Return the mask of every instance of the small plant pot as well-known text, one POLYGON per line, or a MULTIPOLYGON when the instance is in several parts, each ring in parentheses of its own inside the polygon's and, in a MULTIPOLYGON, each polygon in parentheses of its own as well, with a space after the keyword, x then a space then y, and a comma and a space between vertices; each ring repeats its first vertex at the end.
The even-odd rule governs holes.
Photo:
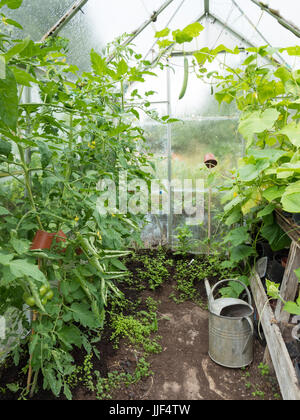
MULTIPOLYGON (((57 244, 62 242, 66 242, 67 237, 64 232, 60 230, 58 233, 51 233, 39 230, 40 231, 37 231, 33 241, 30 249, 33 250, 46 250, 44 249, 50 250, 52 246, 54 238, 57 244)), ((65 252, 66 248, 61 251, 65 252)))
POLYGON ((217 160, 215 156, 211 153, 209 153, 205 155, 204 161, 205 165, 209 168, 213 168, 213 167, 217 166, 217 160))
POLYGON ((282 257, 281 260, 281 265, 285 268, 286 268, 288 257, 282 257))
MULTIPOLYGON (((66 243, 67 238, 66 234, 61 230, 56 234, 55 235, 56 243, 58 244, 62 242, 66 243)), ((61 249, 61 252, 66 252, 66 248, 62 248, 64 249, 61 249)))
POLYGON ((58 243, 62 242, 66 242, 67 237, 65 233, 61 230, 56 234, 55 233, 56 237, 56 242, 58 243))
POLYGON ((43 250, 45 249, 50 250, 52 245, 53 239, 55 235, 55 233, 51 233, 39 230, 38 229, 35 236, 30 249, 33 250, 43 250))
POLYGON ((287 263, 289 252, 289 250, 285 249, 279 251, 274 254, 274 259, 279 263, 285 268, 287 263))

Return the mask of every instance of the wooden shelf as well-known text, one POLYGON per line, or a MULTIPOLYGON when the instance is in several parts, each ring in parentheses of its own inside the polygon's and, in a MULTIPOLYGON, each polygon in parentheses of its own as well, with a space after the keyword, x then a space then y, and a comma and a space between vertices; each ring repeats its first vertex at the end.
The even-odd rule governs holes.
MULTIPOLYGON (((290 314, 283 310, 283 304, 279 299, 274 313, 270 305, 259 275, 254 271, 250 281, 250 285, 264 332, 267 343, 267 347, 265 357, 270 356, 278 381, 281 391, 284 400, 300 400, 300 388, 297 376, 282 335, 285 324, 290 320, 290 314)), ((280 289, 280 294, 285 301, 294 301, 299 287, 299 282, 294 270, 300 267, 300 228, 284 216, 280 212, 276 211, 276 220, 278 224, 289 237, 292 241, 285 271, 280 289)))
POLYGON ((250 285, 252 293, 260 319, 272 361, 283 399, 286 400, 300 400, 300 389, 294 366, 289 355, 286 345, 283 339, 281 330, 278 322, 275 320, 274 313, 270 305, 260 278, 256 272, 254 272, 250 280, 250 285))

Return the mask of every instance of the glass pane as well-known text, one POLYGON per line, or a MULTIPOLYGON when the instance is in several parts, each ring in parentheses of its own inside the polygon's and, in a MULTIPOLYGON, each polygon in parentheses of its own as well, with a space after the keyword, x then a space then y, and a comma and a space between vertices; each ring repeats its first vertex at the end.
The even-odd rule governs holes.
MULTIPOLYGON (((147 216, 147 224, 142 232, 142 239, 146 247, 148 247, 167 243, 167 237, 168 215, 166 210, 165 212, 160 204, 162 201, 162 197, 166 198, 168 195, 167 190, 163 189, 164 182, 168 181, 168 141, 167 126, 154 121, 149 118, 145 118, 141 123, 142 128, 145 130, 144 135, 146 141, 146 145, 142 146, 141 153, 146 149, 152 154, 151 163, 153 167, 151 171, 154 177, 154 179, 160 181, 151 187, 151 207, 148 215, 147 216)), ((151 109, 154 109, 160 115, 166 115, 167 104, 157 104, 156 106, 152 106, 151 109)))
POLYGON ((182 29, 186 26, 199 19, 204 13, 204 2, 197 0, 174 0, 168 7, 159 17, 156 25, 158 28, 158 30, 164 29, 166 26, 172 30, 178 29, 182 29))
POLYGON ((172 168, 172 175, 173 179, 197 179, 203 167, 204 156, 208 153, 213 153, 216 157, 219 163, 218 168, 223 174, 229 175, 229 171, 236 166, 238 160, 242 154, 242 142, 240 136, 237 131, 238 120, 234 119, 221 118, 219 119, 211 118, 211 119, 199 121, 184 120, 184 122, 172 124, 172 159, 173 163, 172 168))
POLYGON ((25 37, 29 35, 33 40, 38 41, 42 38, 42 36, 48 32, 51 28, 69 9, 74 4, 74 0, 51 0, 43 1, 42 6, 40 0, 25 0, 20 8, 15 10, 3 9, 7 16, 19 22, 24 27, 24 32, 17 31, 17 36, 21 34, 25 37))
MULTIPOLYGON (((166 115, 167 89, 167 75, 165 70, 161 70, 158 67, 150 71, 156 74, 156 76, 148 75, 144 76, 144 82, 138 82, 131 84, 126 93, 127 98, 130 98, 131 93, 136 89, 143 98, 147 98, 152 105, 151 108, 156 110, 160 116, 166 115), (166 104, 159 104, 163 102, 166 104), (149 94, 151 91, 151 95, 149 94)), ((145 115, 141 113, 142 121, 148 118, 145 115)))
POLYGON ((101 45, 105 45, 124 33, 130 34, 140 26, 148 17, 147 13, 140 0, 122 1, 124 0, 112 0, 108 2, 99 2, 99 0, 89 0, 85 8, 86 19, 93 29, 97 38, 101 45))
MULTIPOLYGON (((299 42, 297 37, 288 30, 278 23, 276 19, 249 0, 243 0, 235 1, 235 5, 231 0, 217 0, 211 3, 211 13, 243 37, 252 43, 257 46, 269 44, 274 47, 283 47, 295 45, 299 42)), ((284 57, 286 62, 291 65, 293 64, 293 59, 284 57)), ((290 12, 291 12, 291 1, 288 7, 284 8, 290 12)), ((293 13, 297 13, 297 8, 299 5, 293 11, 293 13)), ((279 4, 285 3, 284 1, 279 4)))
POLYGON ((172 128, 172 179, 180 181, 175 187, 175 192, 173 196, 173 203, 174 213, 172 222, 173 230, 173 244, 176 243, 176 229, 180 226, 187 224, 193 233, 194 245, 194 251, 203 252, 207 250, 206 242, 208 235, 208 199, 209 191, 207 180, 210 171, 205 168, 204 158, 207 153, 213 153, 218 161, 217 176, 214 186, 211 191, 212 196, 211 213, 211 236, 217 238, 219 234, 219 226, 218 215, 222 213, 221 200, 222 196, 217 187, 224 184, 224 178, 231 177, 230 170, 234 168, 243 152, 243 142, 237 131, 238 120, 218 119, 203 121, 190 121, 186 120, 182 123, 175 123, 172 128), (193 192, 194 215, 187 209, 185 200, 182 214, 175 214, 181 210, 178 206, 183 194, 190 200, 193 192), (201 216, 201 205, 204 199, 204 220, 201 216), (193 180, 192 183, 186 180, 193 180), (191 187, 192 192, 188 191, 191 187))

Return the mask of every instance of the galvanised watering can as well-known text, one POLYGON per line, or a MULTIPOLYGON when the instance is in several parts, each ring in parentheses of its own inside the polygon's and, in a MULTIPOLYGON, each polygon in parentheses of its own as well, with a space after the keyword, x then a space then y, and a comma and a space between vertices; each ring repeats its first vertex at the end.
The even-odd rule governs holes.
POLYGON ((223 366, 234 368, 240 368, 249 365, 253 359, 253 334, 254 330, 253 323, 253 317, 254 311, 252 305, 251 295, 245 284, 238 280, 230 279, 220 281, 211 288, 207 279, 205 279, 205 285, 208 297, 209 321, 209 356, 215 362, 223 366), (248 298, 248 303, 243 300, 234 298, 224 298, 214 299, 213 294, 215 290, 219 285, 229 281, 234 281, 238 282, 245 288, 248 298))

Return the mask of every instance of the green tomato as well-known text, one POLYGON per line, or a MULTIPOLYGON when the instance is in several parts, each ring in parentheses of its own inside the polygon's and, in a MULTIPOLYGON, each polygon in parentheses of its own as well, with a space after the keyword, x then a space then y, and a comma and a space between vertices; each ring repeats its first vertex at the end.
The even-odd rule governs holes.
POLYGON ((41 296, 43 297, 48 291, 50 289, 45 285, 43 285, 40 289, 39 291, 41 296))
POLYGON ((54 296, 54 294, 52 290, 51 290, 46 294, 45 298, 47 298, 47 300, 52 300, 54 296))
POLYGON ((25 300, 26 304, 30 307, 34 307, 36 304, 34 297, 31 296, 29 297, 25 300))
POLYGON ((47 297, 44 297, 42 300, 42 304, 45 306, 46 305, 48 300, 47 297))

